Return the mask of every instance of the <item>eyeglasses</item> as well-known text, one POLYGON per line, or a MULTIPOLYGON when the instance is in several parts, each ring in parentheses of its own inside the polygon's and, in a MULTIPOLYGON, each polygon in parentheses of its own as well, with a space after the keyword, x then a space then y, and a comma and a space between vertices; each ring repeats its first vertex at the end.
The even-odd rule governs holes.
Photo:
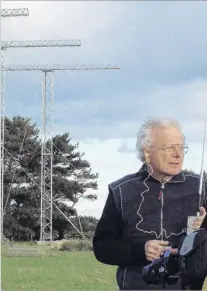
POLYGON ((151 148, 156 148, 163 151, 164 153, 168 154, 172 154, 176 151, 180 151, 178 152, 186 154, 188 151, 188 146, 178 145, 167 145, 169 146, 159 147, 159 148, 155 146, 151 146, 151 148))

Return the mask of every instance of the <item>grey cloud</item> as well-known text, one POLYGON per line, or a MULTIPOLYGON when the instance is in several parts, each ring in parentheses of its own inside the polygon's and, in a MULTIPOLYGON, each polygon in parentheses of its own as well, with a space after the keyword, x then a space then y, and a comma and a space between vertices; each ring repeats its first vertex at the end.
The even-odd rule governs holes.
MULTIPOLYGON (((51 2, 43 5, 44 9, 31 8, 31 20, 30 28, 33 32, 33 38, 68 38, 74 38, 74 30, 80 38, 83 39, 83 47, 79 48, 74 48, 50 49, 51 50, 40 49, 8 51, 7 56, 8 62, 16 62, 16 56, 18 55, 18 62, 41 62, 78 63, 99 64, 120 63, 125 71, 131 74, 131 78, 135 84, 140 86, 144 83, 145 87, 157 82, 161 83, 178 83, 182 80, 189 80, 198 75, 205 76, 205 71, 207 40, 204 36, 207 22, 206 16, 207 8, 205 3, 189 2, 170 2, 166 3, 163 1, 158 3, 148 2, 119 2, 100 4, 96 2, 75 5, 64 1, 61 6, 51 2), (57 22, 52 25, 52 21, 55 16, 60 17, 62 21, 57 22), (37 13, 42 17, 43 22, 35 22, 37 13), (47 10, 50 19, 43 17, 47 10), (92 15, 92 10, 96 10, 96 14, 92 15), (72 11, 75 11, 77 16, 72 15, 72 11), (83 24, 87 21, 87 26, 83 24), (107 13, 110 9, 110 15, 107 13)), ((3 31, 11 37, 12 31, 10 32, 5 26, 3 31)), ((15 22, 15 26, 21 25, 20 22, 15 22)), ((32 35, 29 32, 26 38, 32 35)), ((16 31, 16 36, 20 33, 16 31)), ((24 34, 20 37, 25 38, 24 34)))
MULTIPOLYGON (((76 98, 77 93, 72 90, 68 93, 68 97, 59 95, 56 88, 53 121, 53 127, 55 132, 69 132, 73 135, 75 139, 96 138, 104 139, 111 138, 136 137, 135 136, 140 126, 148 117, 159 116, 169 116, 177 119, 185 126, 187 134, 192 139, 201 139, 203 132, 204 115, 206 106, 205 99, 207 88, 204 79, 200 81, 183 85, 179 87, 167 86, 158 86, 153 92, 141 93, 135 91, 127 92, 115 89, 111 91, 109 95, 105 92, 93 87, 89 92, 82 87, 76 98)), ((31 85, 30 90, 26 89, 28 87, 21 86, 17 83, 13 82, 13 86, 8 88, 6 96, 6 114, 13 115, 22 114, 26 114, 30 116, 40 125, 41 119, 41 87, 31 85)))
MULTIPOLYGON (((97 137, 101 139, 113 137, 134 137, 140 124, 149 116, 159 115, 171 116, 190 126, 197 120, 198 124, 193 133, 191 129, 187 130, 193 139, 199 139, 203 134, 197 134, 203 123, 202 107, 204 107, 202 98, 197 99, 197 95, 192 96, 191 92, 202 90, 201 86, 185 88, 185 83, 194 84, 196 79, 203 78, 206 73, 205 71, 207 40, 204 36, 207 22, 206 14, 207 6, 201 2, 161 2, 157 3, 149 2, 115 2, 111 4, 107 1, 103 4, 95 4, 99 2, 92 2, 85 4, 70 4, 64 2, 60 5, 49 2, 40 7, 33 5, 31 9, 31 20, 19 20, 12 24, 13 30, 6 26, 3 27, 4 37, 27 39, 36 38, 44 39, 55 38, 83 38, 83 47, 62 49, 9 50, 5 55, 5 60, 11 63, 42 63, 99 64, 119 63, 122 68, 120 72, 93 72, 89 73, 77 72, 55 73, 55 88, 54 131, 69 131, 78 139, 84 139, 88 137, 97 137), (24 23, 28 23, 28 26, 24 25, 22 30, 18 28, 24 23), (55 21, 55 16, 61 18, 62 21, 55 21), (44 20, 38 23, 36 16, 44 20), (96 15, 92 16, 92 10, 96 10, 96 15), (47 10, 48 18, 43 17, 47 10), (72 15, 72 11, 77 13, 72 15)), ((9 75, 8 78, 6 95, 8 104, 12 104, 12 109, 6 105, 8 114, 15 114, 16 111, 32 115, 40 125, 41 107, 41 78, 35 77, 34 73, 28 73, 26 81, 31 85, 25 90, 21 83, 9 75), (35 100, 31 97, 37 89, 35 100), (20 107, 20 101, 24 105, 23 111, 20 107)))
POLYGON ((134 155, 135 151, 136 153, 135 148, 132 148, 128 146, 124 143, 120 145, 117 150, 119 153, 133 153, 134 155))

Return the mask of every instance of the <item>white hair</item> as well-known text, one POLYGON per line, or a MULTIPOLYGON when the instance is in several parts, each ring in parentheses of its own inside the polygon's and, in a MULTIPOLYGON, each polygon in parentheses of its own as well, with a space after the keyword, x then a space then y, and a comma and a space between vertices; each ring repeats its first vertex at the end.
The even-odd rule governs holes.
MULTIPOLYGON (((143 163, 145 160, 144 153, 144 149, 149 147, 151 144, 151 132, 153 128, 160 128, 158 127, 167 128, 177 128, 182 134, 182 129, 180 124, 177 121, 170 118, 154 118, 147 120, 141 127, 137 135, 136 149, 138 156, 138 157, 143 163)), ((183 134, 184 140, 185 138, 183 134)))

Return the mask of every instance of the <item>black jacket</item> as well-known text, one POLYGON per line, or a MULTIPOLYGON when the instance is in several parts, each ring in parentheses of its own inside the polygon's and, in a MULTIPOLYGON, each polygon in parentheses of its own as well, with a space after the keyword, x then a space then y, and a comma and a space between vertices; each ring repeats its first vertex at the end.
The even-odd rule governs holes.
POLYGON ((120 289, 136 290, 141 289, 149 289, 149 286, 145 286, 141 278, 141 272, 143 267, 149 263, 146 259, 144 249, 144 245, 148 240, 157 239, 161 239, 168 240, 171 246, 175 248, 179 246, 180 241, 186 230, 188 216, 196 216, 198 209, 199 176, 185 176, 183 172, 178 175, 173 177, 170 181, 163 185, 148 174, 145 164, 138 172, 124 177, 114 182, 109 185, 109 194, 101 217, 97 225, 93 241, 94 253, 97 260, 103 263, 118 266, 117 277, 117 282, 120 289), (164 229, 163 233, 160 229, 164 229))

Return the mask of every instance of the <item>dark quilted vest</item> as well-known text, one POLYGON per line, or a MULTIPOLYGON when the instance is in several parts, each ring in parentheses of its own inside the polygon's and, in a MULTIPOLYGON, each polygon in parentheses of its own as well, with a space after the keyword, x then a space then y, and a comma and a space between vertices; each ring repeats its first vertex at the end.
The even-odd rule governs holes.
MULTIPOLYGON (((148 177, 148 173, 142 168, 138 173, 126 176, 108 186, 113 192, 114 197, 117 209, 122 214, 123 224, 123 237, 133 242, 150 240, 155 239, 161 239, 161 217, 163 214, 163 229, 166 229, 163 233, 163 239, 169 241, 171 247, 177 247, 184 232, 187 226, 187 220, 188 216, 195 216, 197 211, 198 194, 199 184, 199 178, 194 176, 185 176, 181 173, 169 182, 165 184, 163 198, 163 210, 161 215, 162 208, 160 197, 161 183, 151 177, 146 182, 145 186, 143 182, 148 177), (139 208, 139 213, 137 213, 139 208)), ((117 274, 117 281, 118 285, 121 290, 146 290, 150 287, 144 283, 141 277, 141 271, 144 266, 143 262, 136 266, 132 266, 118 267, 117 274)), ((169 289, 180 289, 180 286, 169 286, 169 289)), ((153 290, 160 289, 160 286, 154 286, 153 290)))

